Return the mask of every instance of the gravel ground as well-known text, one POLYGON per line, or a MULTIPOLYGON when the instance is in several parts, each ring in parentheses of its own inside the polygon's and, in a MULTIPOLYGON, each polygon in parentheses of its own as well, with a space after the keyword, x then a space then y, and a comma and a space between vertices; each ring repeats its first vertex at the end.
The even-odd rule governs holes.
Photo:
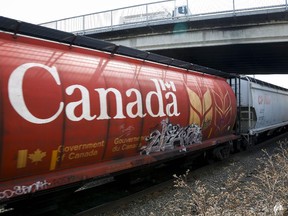
MULTIPOLYGON (((275 152, 275 146, 280 146, 274 141, 270 141, 269 144, 262 144, 253 150, 247 151, 232 155, 229 159, 221 162, 214 163, 208 166, 192 171, 188 174, 186 183, 188 184, 184 190, 188 191, 192 188, 195 188, 195 182, 199 181, 204 184, 209 186, 209 190, 214 190, 213 193, 218 194, 222 191, 228 192, 228 197, 232 196, 227 189, 227 187, 231 187, 232 184, 227 184, 227 179, 242 173, 241 179, 236 180, 238 181, 237 187, 245 186, 245 183, 252 181, 253 177, 257 172, 257 170, 264 162, 258 159, 266 156, 262 149, 265 149, 270 156, 275 152)), ((183 194, 179 196, 179 189, 172 185, 160 190, 144 196, 116 209, 115 209, 100 215, 107 216, 105 215, 114 216, 143 216, 182 215, 202 215, 198 212, 192 210, 188 200, 192 197, 183 194), (187 213, 184 209, 191 208, 187 213), (183 210, 176 211, 174 210, 177 208, 183 210), (178 197, 178 201, 175 201, 175 197, 178 197)), ((261 209, 253 209, 247 213, 237 214, 230 211, 218 215, 271 215, 271 210, 265 210, 261 209)), ((198 189, 198 201, 203 198, 202 194, 210 195, 202 186, 200 192, 198 189), (199 192, 202 193, 200 196, 199 192)), ((287 138, 283 137, 280 140, 287 142, 287 138)), ((208 200, 212 197, 203 196, 208 200)), ((214 215, 212 213, 205 215, 214 215)), ((240 192, 243 188, 239 188, 240 192)), ((222 201, 227 203, 227 200, 222 201)))

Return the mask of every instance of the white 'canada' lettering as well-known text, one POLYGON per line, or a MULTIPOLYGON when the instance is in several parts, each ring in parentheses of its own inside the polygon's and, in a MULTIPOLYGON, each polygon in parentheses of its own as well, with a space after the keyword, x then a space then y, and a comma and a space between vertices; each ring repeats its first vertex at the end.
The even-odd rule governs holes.
POLYGON ((41 64, 33 63, 27 63, 22 65, 21 65, 13 71, 9 79, 8 84, 8 93, 9 99, 13 107, 18 114, 26 120, 32 123, 39 124, 43 124, 48 123, 54 120, 59 116, 62 111, 64 106, 64 102, 60 102, 58 110, 54 115, 49 118, 45 119, 38 118, 33 115, 29 110, 24 100, 23 89, 23 82, 24 76, 26 72, 29 68, 36 67, 40 67, 46 70, 54 79, 57 84, 57 85, 61 85, 59 76, 56 68, 54 67, 49 67, 45 65, 41 64))
MULTIPOLYGON (((71 96, 76 90, 81 92, 81 100, 70 102, 65 105, 63 101, 59 101, 59 106, 55 114, 47 118, 41 118, 37 117, 31 113, 25 102, 23 92, 23 83, 25 74, 27 70, 34 67, 38 67, 42 68, 53 77, 55 83, 61 87, 61 81, 56 67, 51 67, 37 63, 27 63, 22 65, 21 65, 12 72, 8 82, 8 96, 12 106, 19 115, 29 122, 36 124, 45 124, 54 121, 63 111, 65 106, 65 113, 68 119, 75 122, 83 120, 91 121, 96 119, 97 120, 113 119, 138 118, 136 117, 142 118, 148 115, 152 117, 175 116, 179 116, 180 114, 178 110, 177 98, 174 92, 176 92, 176 87, 172 81, 164 83, 164 80, 151 79, 156 89, 152 90, 147 93, 146 98, 142 99, 143 96, 139 90, 134 88, 131 88, 126 91, 124 96, 118 89, 110 87, 106 89, 102 88, 94 88, 95 92, 90 92, 85 86, 77 84, 69 86, 65 90, 66 96, 71 96), (95 94, 96 91, 99 96, 99 101, 96 102, 100 107, 100 112, 98 116, 91 114, 92 110, 90 104, 96 101, 90 101, 90 94, 95 94), (108 109, 108 94, 113 94, 115 99, 116 105, 115 116, 110 116, 108 109), (123 108, 123 97, 125 96, 129 98, 133 95, 136 98, 135 101, 130 102, 123 108), (81 106, 82 113, 78 117, 75 113, 76 108, 81 106), (169 98, 171 102, 164 107, 164 100, 169 98), (152 100, 158 102, 158 109, 154 105, 152 109, 152 100), (145 110, 142 101, 144 101, 145 110), (126 112, 126 116, 124 112, 124 108, 126 112)), ((43 91, 43 98, 45 94, 43 91)))

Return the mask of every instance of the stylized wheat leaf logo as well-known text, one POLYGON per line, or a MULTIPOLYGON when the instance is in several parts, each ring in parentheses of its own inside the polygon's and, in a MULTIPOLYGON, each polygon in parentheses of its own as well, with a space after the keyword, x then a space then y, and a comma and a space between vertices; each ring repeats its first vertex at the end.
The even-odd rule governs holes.
POLYGON ((187 86, 188 97, 189 95, 190 109, 190 113, 189 124, 194 124, 192 123, 199 125, 204 129, 210 125, 212 120, 213 113, 212 106, 212 98, 210 90, 206 89, 208 90, 204 93, 204 95, 200 92, 199 91, 199 95, 192 90, 188 87, 187 86))
POLYGON ((232 107, 231 100, 230 96, 228 92, 223 93, 221 89, 219 87, 218 89, 218 93, 214 91, 213 91, 215 99, 215 113, 218 118, 215 118, 215 122, 214 123, 217 129, 221 131, 225 130, 227 129, 231 119, 230 119, 232 115, 231 113, 232 111, 232 107))

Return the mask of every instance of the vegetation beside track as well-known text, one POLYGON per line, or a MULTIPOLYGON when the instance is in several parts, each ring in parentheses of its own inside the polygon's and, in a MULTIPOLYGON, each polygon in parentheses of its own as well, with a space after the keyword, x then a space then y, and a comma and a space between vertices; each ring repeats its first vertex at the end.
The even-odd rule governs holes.
POLYGON ((204 216, 226 215, 288 215, 288 140, 277 141, 277 148, 271 152, 263 149, 263 156, 257 159, 259 163, 257 168, 247 173, 247 167, 235 165, 226 170, 227 174, 227 178, 215 183, 202 181, 189 178, 189 171, 182 175, 175 175, 175 186, 177 189, 173 199, 167 205, 164 215, 206 215, 204 216))

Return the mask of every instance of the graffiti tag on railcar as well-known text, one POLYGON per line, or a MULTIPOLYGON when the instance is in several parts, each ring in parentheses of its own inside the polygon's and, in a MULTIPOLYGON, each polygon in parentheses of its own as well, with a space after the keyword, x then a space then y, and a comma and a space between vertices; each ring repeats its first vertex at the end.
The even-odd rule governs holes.
POLYGON ((14 186, 13 189, 9 189, 2 191, 0 191, 0 200, 3 199, 7 199, 17 195, 22 195, 30 193, 34 193, 34 192, 42 190, 47 189, 50 184, 51 186, 51 183, 50 183, 45 180, 41 181, 38 181, 30 185, 14 186))
POLYGON ((174 125, 175 124, 170 123, 168 119, 165 119, 161 121, 162 128, 161 133, 159 130, 155 130, 146 138, 146 142, 148 142, 148 145, 142 147, 140 154, 144 154, 148 155, 152 152, 156 152, 163 151, 176 148, 178 145, 181 149, 181 151, 186 151, 186 146, 195 143, 202 143, 202 130, 198 125, 194 124, 189 125, 186 127, 182 127, 178 124, 174 125))

